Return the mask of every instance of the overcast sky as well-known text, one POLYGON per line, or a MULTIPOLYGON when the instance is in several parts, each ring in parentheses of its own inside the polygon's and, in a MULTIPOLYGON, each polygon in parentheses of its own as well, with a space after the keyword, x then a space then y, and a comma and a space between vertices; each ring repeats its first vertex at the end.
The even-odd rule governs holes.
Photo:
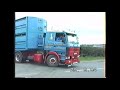
POLYGON ((80 44, 105 44, 106 42, 106 31, 105 33, 106 29, 105 12, 15 12, 15 19, 21 18, 27 16, 32 16, 40 18, 45 18, 43 19, 47 20, 47 31, 51 31, 58 30, 60 31, 65 30, 67 31, 69 29, 74 31, 75 29, 75 31, 78 35, 80 44))

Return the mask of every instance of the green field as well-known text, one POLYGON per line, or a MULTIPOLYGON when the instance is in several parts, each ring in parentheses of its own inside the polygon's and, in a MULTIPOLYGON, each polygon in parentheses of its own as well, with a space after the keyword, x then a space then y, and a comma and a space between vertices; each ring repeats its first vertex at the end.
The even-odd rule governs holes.
POLYGON ((91 57, 93 56, 89 57, 91 56, 87 56, 85 57, 79 57, 80 61, 86 61, 99 60, 105 60, 105 57, 91 57))

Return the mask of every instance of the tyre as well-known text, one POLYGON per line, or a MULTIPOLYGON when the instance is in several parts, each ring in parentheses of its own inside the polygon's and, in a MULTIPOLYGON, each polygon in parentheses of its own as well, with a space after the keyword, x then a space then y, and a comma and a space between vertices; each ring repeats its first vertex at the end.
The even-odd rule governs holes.
POLYGON ((22 57, 23 57, 21 52, 16 52, 15 55, 15 62, 20 63, 22 62, 22 57))
POLYGON ((55 67, 59 65, 59 63, 56 56, 54 55, 49 55, 47 58, 46 62, 48 66, 55 67))

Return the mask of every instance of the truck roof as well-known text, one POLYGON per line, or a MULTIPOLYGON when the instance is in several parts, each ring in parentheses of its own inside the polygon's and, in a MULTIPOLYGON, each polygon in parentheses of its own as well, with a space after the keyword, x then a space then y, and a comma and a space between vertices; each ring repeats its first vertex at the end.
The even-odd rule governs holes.
POLYGON ((76 36, 76 33, 69 32, 65 31, 58 31, 60 32, 56 31, 48 31, 49 34, 49 32, 54 33, 64 33, 71 34, 75 34, 76 36))
POLYGON ((19 21, 19 20, 31 17, 32 18, 36 18, 40 19, 45 20, 45 19, 37 17, 31 16, 27 16, 20 18, 15 20, 15 21, 19 21))

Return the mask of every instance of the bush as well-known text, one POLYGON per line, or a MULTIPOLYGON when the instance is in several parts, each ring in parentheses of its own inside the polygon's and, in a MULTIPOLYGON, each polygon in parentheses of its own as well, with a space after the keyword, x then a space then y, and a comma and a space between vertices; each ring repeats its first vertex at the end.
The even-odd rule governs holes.
POLYGON ((94 47, 90 45, 81 45, 80 50, 80 52, 81 56, 85 57, 86 56, 103 56, 104 58, 105 54, 105 48, 95 47, 94 47))

